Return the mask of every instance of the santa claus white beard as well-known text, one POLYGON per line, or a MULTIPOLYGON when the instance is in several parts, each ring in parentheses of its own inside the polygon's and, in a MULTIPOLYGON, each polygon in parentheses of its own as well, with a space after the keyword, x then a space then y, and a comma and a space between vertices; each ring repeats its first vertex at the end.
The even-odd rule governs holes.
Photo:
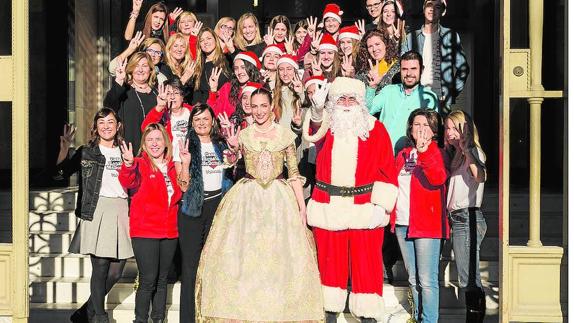
POLYGON ((332 134, 337 136, 352 137, 358 137, 363 140, 367 139, 369 135, 369 127, 368 120, 369 114, 365 107, 360 105, 350 106, 343 106, 327 102, 327 110, 330 116, 330 129, 332 134))

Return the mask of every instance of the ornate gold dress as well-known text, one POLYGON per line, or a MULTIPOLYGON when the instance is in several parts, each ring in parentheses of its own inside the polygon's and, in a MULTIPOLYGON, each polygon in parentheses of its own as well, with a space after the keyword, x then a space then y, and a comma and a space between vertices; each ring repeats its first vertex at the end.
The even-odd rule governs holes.
POLYGON ((295 135, 288 129, 275 125, 273 138, 259 138, 253 125, 241 131, 239 139, 248 177, 237 182, 225 196, 217 209, 211 229, 202 253, 198 271, 196 291, 196 318, 198 322, 245 321, 253 322, 290 321, 322 321, 324 317, 320 278, 315 257, 312 237, 301 221, 294 192, 288 182, 299 178, 294 141, 295 135), (281 175, 285 161, 288 169, 288 180, 277 179, 281 175))

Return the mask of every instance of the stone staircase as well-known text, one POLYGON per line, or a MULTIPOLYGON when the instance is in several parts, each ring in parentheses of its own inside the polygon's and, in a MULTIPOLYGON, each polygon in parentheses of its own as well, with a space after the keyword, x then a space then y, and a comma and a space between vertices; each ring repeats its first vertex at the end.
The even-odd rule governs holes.
MULTIPOLYGON (((89 279, 92 272, 89 257, 80 255, 68 254, 67 250, 77 224, 74 212, 76 190, 73 188, 30 192, 30 259, 29 263, 30 283, 30 322, 67 322, 69 315, 89 297, 89 279)), ((487 300, 487 322, 498 322, 498 197, 496 191, 486 191, 483 208, 488 222, 488 231, 482 246, 480 267, 481 277, 486 288, 487 300)), ((456 267, 446 246, 441 262, 440 322, 464 322, 464 301, 459 294, 456 267)), ((134 259, 130 259, 125 268, 122 279, 112 290, 108 296, 106 306, 112 322, 129 322, 133 321, 134 297, 133 282, 138 272, 134 259)), ((384 322, 405 322, 408 317, 407 286, 407 275, 403 264, 400 260, 393 268, 393 272, 395 280, 393 284, 384 283, 384 294, 387 316, 384 322)), ((562 245, 562 201, 559 195, 543 195, 542 241, 546 245, 562 245)), ((528 198, 526 194, 512 195, 511 204, 512 215, 510 224, 514 243, 526 243, 528 235, 528 198)), ((168 322, 178 322, 180 283, 169 285, 168 300, 168 322)), ((339 316, 339 322, 350 322, 355 320, 349 313, 339 316)))

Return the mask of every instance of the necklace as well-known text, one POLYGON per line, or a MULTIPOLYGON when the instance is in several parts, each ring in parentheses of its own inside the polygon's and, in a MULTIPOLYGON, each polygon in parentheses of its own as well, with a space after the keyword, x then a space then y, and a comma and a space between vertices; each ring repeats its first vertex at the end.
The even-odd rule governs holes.
POLYGON ((265 134, 269 132, 275 128, 275 124, 273 121, 270 126, 265 129, 260 129, 256 124, 254 128, 258 133, 265 134))
MULTIPOLYGON (((135 92, 136 96, 138 99, 142 113, 143 121, 145 118, 145 110, 143 104, 143 103, 136 88, 134 87, 135 92)), ((157 94, 152 88, 150 92, 157 96, 157 94)))

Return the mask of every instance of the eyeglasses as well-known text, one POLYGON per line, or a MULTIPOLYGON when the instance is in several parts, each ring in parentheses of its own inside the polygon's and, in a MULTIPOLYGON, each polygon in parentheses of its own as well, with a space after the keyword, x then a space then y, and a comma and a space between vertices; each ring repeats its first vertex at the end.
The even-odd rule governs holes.
POLYGON ((230 27, 226 25, 221 25, 221 26, 220 28, 224 30, 234 30, 234 28, 232 27, 230 27))
POLYGON ((150 54, 150 55, 161 56, 163 55, 163 52, 162 51, 158 51, 151 48, 147 48, 149 49, 146 49, 146 52, 150 54))
POLYGON ((370 5, 366 5, 366 9, 369 10, 379 7, 382 3, 383 2, 377 2, 379 3, 375 3, 370 5))
POLYGON ((177 96, 181 95, 181 92, 179 91, 174 91, 172 92, 167 92, 166 94, 168 97, 173 96, 177 96))
POLYGON ((353 105, 357 104, 357 101, 356 97, 350 96, 342 96, 338 98, 336 102, 340 105, 353 105))

